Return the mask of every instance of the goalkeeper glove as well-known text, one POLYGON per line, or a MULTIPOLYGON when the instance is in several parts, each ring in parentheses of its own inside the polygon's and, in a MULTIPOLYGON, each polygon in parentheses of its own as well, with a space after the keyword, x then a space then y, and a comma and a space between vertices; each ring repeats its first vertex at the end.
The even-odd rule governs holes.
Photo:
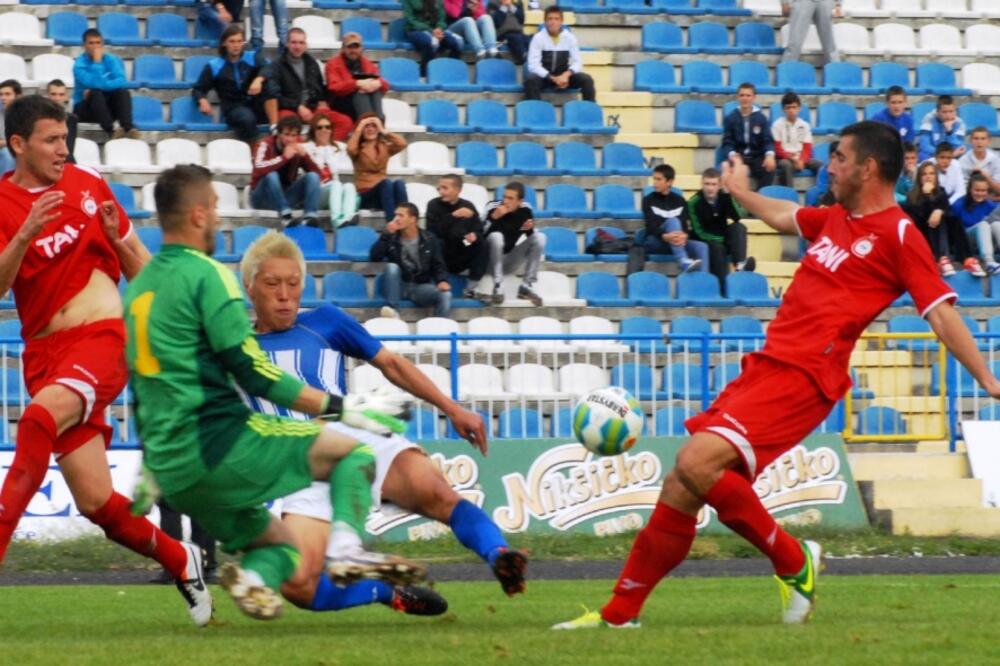
POLYGON ((140 471, 140 475, 133 490, 133 498, 130 506, 130 510, 133 515, 137 517, 147 515, 160 498, 161 492, 159 487, 148 468, 143 464, 140 471))
POLYGON ((327 409, 319 417, 326 420, 339 421, 349 426, 370 431, 382 435, 405 432, 407 425, 405 421, 410 415, 410 400, 407 395, 394 391, 391 387, 383 386, 375 391, 365 394, 349 394, 345 396, 337 396, 330 393, 327 409))

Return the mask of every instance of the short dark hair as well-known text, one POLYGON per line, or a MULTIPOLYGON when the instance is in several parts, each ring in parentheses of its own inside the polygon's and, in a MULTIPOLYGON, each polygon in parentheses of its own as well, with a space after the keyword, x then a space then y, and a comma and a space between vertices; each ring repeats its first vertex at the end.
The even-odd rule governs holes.
POLYGON ((666 180, 671 181, 675 179, 676 175, 675 168, 668 164, 660 164, 653 168, 653 173, 658 173, 663 176, 666 180))
POLYGON ((66 83, 62 79, 56 78, 49 81, 46 85, 46 90, 52 87, 67 87, 66 83))
POLYGON ((894 184, 898 179, 903 169, 903 158, 902 141, 897 130, 889 125, 872 121, 861 121, 847 126, 840 132, 841 140, 849 136, 856 138, 851 144, 856 154, 855 164, 859 164, 871 157, 878 165, 880 178, 883 182, 894 184))
POLYGON ((918 152, 917 146, 911 142, 903 142, 903 151, 904 155, 918 152))
POLYGON ((972 189, 974 184, 978 183, 989 184, 987 177, 980 172, 975 172, 970 175, 967 185, 966 194, 965 194, 963 203, 965 211, 971 211, 975 205, 972 199, 972 189))
POLYGON ((67 116, 65 109, 47 98, 37 95, 29 95, 16 98, 6 109, 4 114, 5 126, 4 140, 10 147, 12 136, 19 136, 28 141, 38 120, 49 119, 65 123, 67 116))
POLYGON ((289 35, 293 33, 302 33, 302 34, 307 36, 307 34, 305 30, 301 28, 296 26, 297 27, 291 27, 287 30, 289 35))
POLYGON ((279 119, 276 125, 276 132, 280 133, 285 130, 291 129, 297 132, 301 132, 302 128, 302 124, 300 118, 296 115, 287 115, 280 118, 279 119))
POLYGON ((512 181, 505 186, 504 191, 508 191, 512 192, 516 194, 519 200, 523 200, 525 196, 525 188, 523 184, 517 181, 512 181))
POLYGON ((969 133, 970 138, 973 134, 980 133, 985 133, 989 136, 989 129, 983 126, 975 126, 969 133))
POLYGON ((242 24, 238 23, 231 23, 223 30, 219 38, 218 53, 224 57, 226 54, 226 50, 224 44, 227 39, 237 34, 244 35, 244 28, 242 24))
POLYGON ((781 100, 781 107, 783 108, 789 105, 793 104, 797 104, 801 106, 801 99, 795 92, 789 92, 784 94, 781 100))
POLYGON ((752 83, 748 81, 743 81, 745 82, 740 83, 737 89, 737 93, 741 90, 747 89, 751 90, 756 95, 756 86, 752 83))
POLYGON ((547 17, 551 14, 558 14, 562 18, 564 15, 563 9, 558 5, 550 5, 545 9, 543 17, 547 17))
POLYGON ((0 88, 4 88, 9 87, 13 89, 16 96, 21 96, 23 91, 22 85, 18 81, 14 79, 8 79, 0 82, 0 88))
POLYGON ((947 142, 942 142, 937 144, 935 148, 934 155, 937 156, 946 153, 954 153, 955 151, 954 146, 947 142))
POLYGON ((92 37, 96 37, 101 39, 103 42, 103 37, 100 31, 96 28, 88 28, 83 32, 81 40, 84 45, 88 39, 92 37))
POLYGON ((944 105, 954 105, 955 103, 953 97, 950 95, 945 94, 938 97, 936 104, 936 108, 939 108, 944 105))
POLYGON ((885 100, 888 102, 891 97, 898 95, 906 95, 904 88, 898 85, 894 85, 889 87, 886 91, 885 96, 885 100))
POLYGON ((460 175, 456 174, 447 174, 440 177, 443 180, 450 180, 458 189, 462 189, 464 185, 464 179, 460 175))
POLYGON ((721 179, 721 174, 719 170, 713 167, 709 167, 703 171, 701 175, 702 179, 721 179))
POLYGON ((188 193, 192 187, 207 185, 211 187, 212 175, 209 170, 199 165, 186 164, 175 166, 161 173, 156 180, 153 193, 160 225, 164 231, 174 231, 180 229, 184 223, 183 215, 189 207, 189 200, 188 193))
POLYGON ((416 205, 412 203, 408 202, 397 203, 396 210, 397 212, 401 209, 405 210, 408 215, 416 219, 419 219, 419 211, 416 205))

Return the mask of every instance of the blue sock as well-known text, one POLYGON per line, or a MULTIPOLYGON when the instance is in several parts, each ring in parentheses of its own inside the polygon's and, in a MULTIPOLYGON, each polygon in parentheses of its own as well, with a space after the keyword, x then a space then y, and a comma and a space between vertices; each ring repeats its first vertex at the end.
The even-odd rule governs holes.
POLYGON ((475 552, 492 566, 501 549, 507 548, 507 543, 496 524, 478 507, 467 500, 461 500, 454 509, 449 519, 449 525, 457 538, 463 546, 475 552))
POLYGON ((382 581, 364 581, 345 587, 339 587, 335 585, 325 576, 320 576, 314 598, 309 606, 312 611, 335 611, 375 603, 391 603, 393 593, 392 586, 382 581))

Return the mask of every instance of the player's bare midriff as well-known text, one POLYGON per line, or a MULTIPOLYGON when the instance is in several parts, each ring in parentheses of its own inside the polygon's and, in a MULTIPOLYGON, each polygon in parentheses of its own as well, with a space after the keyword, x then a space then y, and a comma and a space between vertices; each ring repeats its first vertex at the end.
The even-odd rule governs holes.
POLYGON ((34 338, 40 338, 64 330, 102 320, 120 318, 124 315, 122 301, 117 287, 110 277, 96 267, 92 272, 87 285, 56 312, 46 325, 34 338))

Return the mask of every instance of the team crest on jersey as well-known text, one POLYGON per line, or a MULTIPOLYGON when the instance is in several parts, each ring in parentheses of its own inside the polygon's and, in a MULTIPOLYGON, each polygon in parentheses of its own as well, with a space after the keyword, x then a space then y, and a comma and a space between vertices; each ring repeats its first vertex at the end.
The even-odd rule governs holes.
POLYGON ((864 258, 874 250, 874 242, 877 237, 873 234, 857 239, 852 245, 851 250, 854 255, 860 258, 864 258))
POLYGON ((85 214, 92 217, 98 212, 98 204, 88 191, 84 190, 82 193, 81 208, 85 214))

